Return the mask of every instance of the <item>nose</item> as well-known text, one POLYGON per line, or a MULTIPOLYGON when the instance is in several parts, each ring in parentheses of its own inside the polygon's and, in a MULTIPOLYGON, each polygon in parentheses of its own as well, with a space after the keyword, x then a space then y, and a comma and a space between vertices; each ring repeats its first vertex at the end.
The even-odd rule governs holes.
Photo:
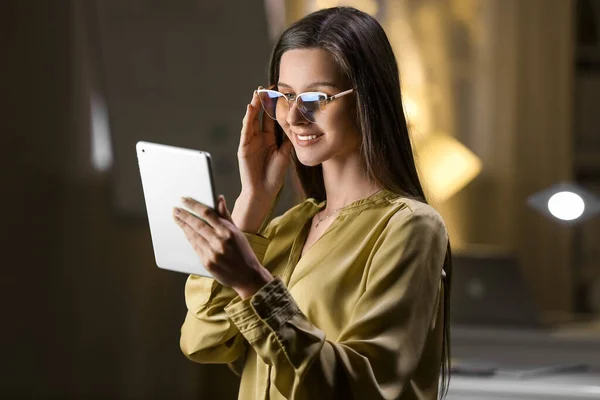
POLYGON ((286 117, 286 120, 289 125, 297 125, 310 123, 311 122, 307 120, 299 109, 296 103, 292 102, 289 109, 288 113, 286 117))

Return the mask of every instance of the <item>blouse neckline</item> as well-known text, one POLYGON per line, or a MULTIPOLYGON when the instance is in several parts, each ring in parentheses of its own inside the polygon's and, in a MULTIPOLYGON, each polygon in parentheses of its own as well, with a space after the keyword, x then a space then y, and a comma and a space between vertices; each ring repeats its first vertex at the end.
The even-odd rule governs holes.
MULTIPOLYGON (((341 209, 338 216, 344 215, 361 211, 365 209, 372 208, 387 203, 392 199, 398 197, 399 195, 386 189, 382 189, 374 194, 350 203, 341 209)), ((324 200, 318 203, 313 197, 306 200, 311 203, 313 206, 314 215, 326 206, 327 200, 324 200)))

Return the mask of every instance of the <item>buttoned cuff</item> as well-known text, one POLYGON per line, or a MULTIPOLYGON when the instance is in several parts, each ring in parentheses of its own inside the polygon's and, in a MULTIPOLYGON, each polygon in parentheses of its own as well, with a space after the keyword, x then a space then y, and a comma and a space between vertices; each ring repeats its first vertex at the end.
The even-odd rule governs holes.
POLYGON ((255 234, 248 233, 244 232, 245 236, 249 242, 251 247, 260 263, 262 264, 268 246, 270 242, 270 240, 262 236, 255 234))
POLYGON ((271 332, 276 332, 291 318, 300 312, 298 306, 280 278, 276 277, 275 279, 265 285, 251 297, 243 300, 239 296, 233 299, 224 309, 231 321, 235 324, 242 335, 251 343, 255 342, 271 332))

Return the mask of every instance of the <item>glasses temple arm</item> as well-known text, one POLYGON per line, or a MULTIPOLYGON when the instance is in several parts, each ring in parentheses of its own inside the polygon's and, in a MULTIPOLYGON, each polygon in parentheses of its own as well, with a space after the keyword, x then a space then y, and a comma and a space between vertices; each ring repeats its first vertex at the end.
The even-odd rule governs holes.
POLYGON ((345 95, 350 93, 354 91, 354 89, 351 89, 344 91, 330 97, 329 100, 333 100, 334 99, 345 95))

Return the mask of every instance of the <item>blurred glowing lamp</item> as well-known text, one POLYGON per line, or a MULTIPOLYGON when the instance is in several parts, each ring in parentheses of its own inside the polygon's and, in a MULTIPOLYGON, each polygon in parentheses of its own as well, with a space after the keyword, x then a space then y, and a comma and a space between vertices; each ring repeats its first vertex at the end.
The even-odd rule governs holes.
POLYGON ((548 202, 548 209, 553 216, 559 219, 567 221, 579 218, 583 213, 585 209, 585 204, 581 196, 575 193, 567 191, 562 191, 551 196, 548 202))
POLYGON ((568 223, 582 220, 594 216, 600 212, 600 200, 596 196, 577 185, 570 183, 560 183, 535 194, 528 199, 528 204, 539 212, 563 222, 568 223))
POLYGON ((448 135, 442 134, 432 134, 414 143, 417 155, 417 162, 420 174, 429 194, 437 201, 443 201, 451 197, 463 188, 480 173, 482 166, 481 160, 459 141, 448 135))

